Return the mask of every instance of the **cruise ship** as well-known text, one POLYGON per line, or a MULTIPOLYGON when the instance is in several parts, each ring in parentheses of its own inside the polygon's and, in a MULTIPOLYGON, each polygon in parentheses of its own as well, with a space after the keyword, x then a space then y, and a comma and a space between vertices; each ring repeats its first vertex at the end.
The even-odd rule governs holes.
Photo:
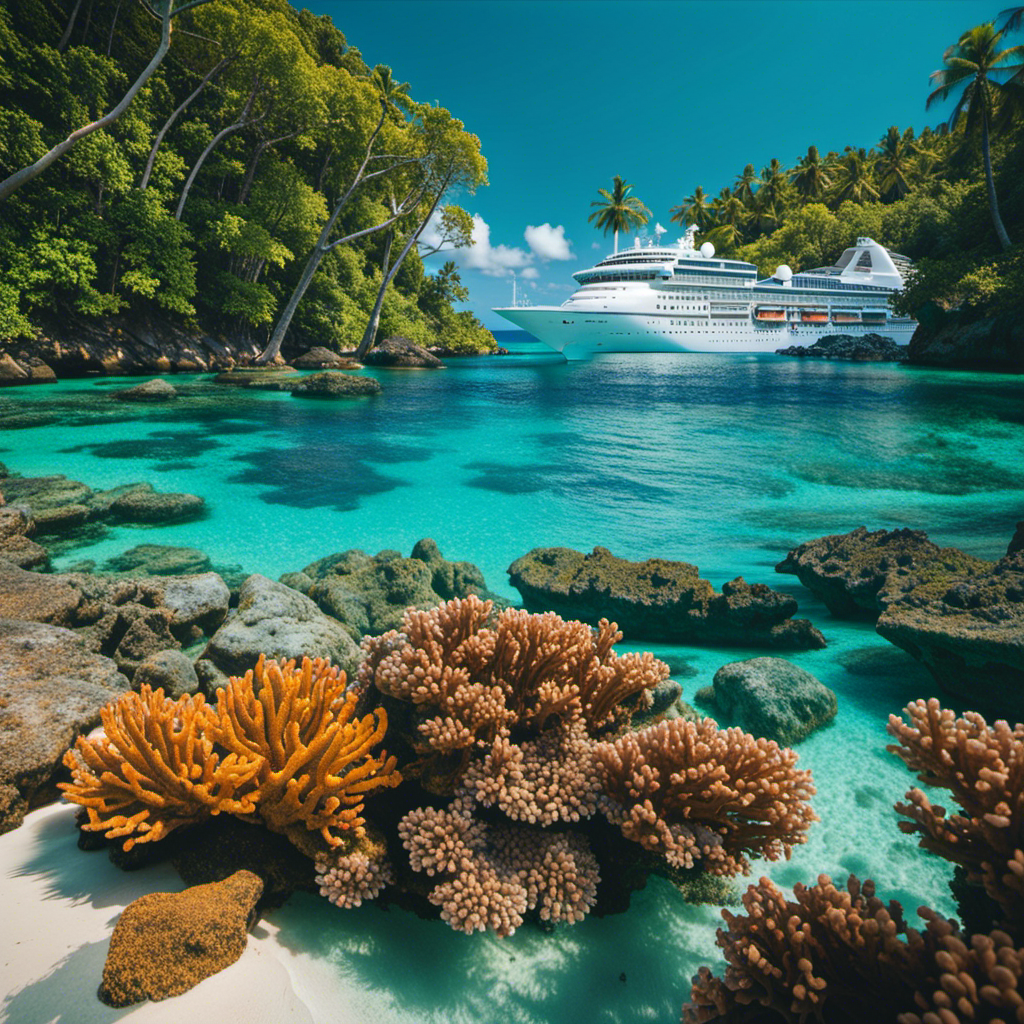
POLYGON ((780 265, 772 277, 759 280, 755 264, 717 257, 711 242, 695 246, 696 227, 691 225, 675 247, 636 243, 572 275, 579 287, 561 306, 511 306, 493 310, 571 360, 585 359, 597 353, 732 352, 767 352, 792 345, 810 345, 828 334, 878 334, 907 345, 917 325, 912 318, 895 315, 888 301, 913 270, 910 260, 863 236, 832 266, 794 273, 787 265, 780 265))

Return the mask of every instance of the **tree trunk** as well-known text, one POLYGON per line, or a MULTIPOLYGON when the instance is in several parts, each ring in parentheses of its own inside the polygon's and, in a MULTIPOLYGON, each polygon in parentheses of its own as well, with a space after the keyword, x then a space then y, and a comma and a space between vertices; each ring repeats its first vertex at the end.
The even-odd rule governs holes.
POLYGON ((382 263, 382 279, 368 323, 356 352, 356 358, 359 362, 374 345, 377 333, 384 300, 388 286, 392 278, 389 265, 392 246, 394 238, 394 228, 388 232, 382 263))
POLYGON ((248 115, 258 89, 254 88, 248 98, 238 121, 222 129, 209 143, 194 165, 183 188, 175 214, 175 220, 180 221, 190 190, 198 174, 209 155, 222 139, 244 128, 249 123, 248 115))
MULTIPOLYGON (((168 8, 162 19, 161 41, 153 58, 119 103, 109 112, 99 119, 78 129, 34 163, 14 173, 0 183, 0 200, 4 199, 46 169, 83 137, 108 126, 119 117, 159 66, 169 49, 171 40, 171 19, 177 12, 172 10, 172 5, 168 3, 168 8)), ((195 2, 184 6, 197 6, 195 2)), ((200 4, 210 0, 198 0, 200 4)))
POLYGON ((198 96, 206 86, 229 62, 229 58, 224 58, 208 72, 199 85, 179 106, 170 116, 163 125, 156 137, 150 152, 139 188, 143 190, 147 187, 155 162, 156 156, 164 138, 177 119, 198 96))
POLYGON ((76 0, 71 13, 64 33, 57 47, 58 52, 63 53, 69 43, 79 11, 82 0, 76 0))
POLYGON ((1011 247, 1011 243, 1000 215, 992 168, 988 124, 988 117, 983 115, 982 126, 982 142, 987 191, 989 204, 994 227, 1002 248, 1005 251, 1011 247))
POLYGON ((258 165, 263 153, 272 143, 268 140, 264 140, 257 144, 247 170, 237 201, 238 205, 245 205, 252 187, 255 175, 258 165))
POLYGON ((122 0, 117 0, 117 2, 111 23, 110 31, 108 37, 108 42, 106 54, 109 58, 112 51, 112 46, 117 22, 122 4, 122 0))
POLYGON ((618 248, 618 229, 615 229, 613 236, 613 253, 617 254, 618 248))

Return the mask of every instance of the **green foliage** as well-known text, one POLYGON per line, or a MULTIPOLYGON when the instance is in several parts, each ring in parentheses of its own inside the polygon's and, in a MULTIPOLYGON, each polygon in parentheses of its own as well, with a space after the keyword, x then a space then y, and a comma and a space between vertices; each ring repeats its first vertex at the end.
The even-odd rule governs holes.
MULTIPOLYGON (((60 160, 4 201, 0 213, 0 340, 32 337, 41 323, 122 313, 196 319, 211 333, 264 341, 290 295, 338 196, 344 193, 361 161, 384 95, 390 108, 378 151, 406 155, 419 161, 363 183, 337 223, 336 236, 357 232, 387 217, 389 196, 405 194, 419 172, 441 181, 446 170, 466 193, 487 180, 478 140, 444 109, 419 105, 386 64, 370 69, 329 18, 295 10, 286 0, 218 0, 181 16, 169 56, 115 123, 82 139, 60 160), (217 133, 241 120, 241 128, 222 137, 199 169, 180 220, 174 217, 186 178, 217 133), (223 58, 228 61, 167 126, 170 117, 223 58), (148 180, 141 187, 154 142, 165 127, 148 180)), ((0 179, 34 161, 72 131, 110 110, 148 62, 156 46, 159 23, 125 0, 88 0, 62 53, 58 49, 72 5, 27 0, 0 6, 0 179)), ((380 285, 381 236, 369 236, 331 252, 320 267, 291 327, 291 344, 353 348, 364 331, 380 285)), ((461 284, 434 285, 414 247, 389 288, 381 318, 381 336, 397 332, 428 345, 444 344, 449 333, 462 346, 493 347, 493 338, 469 317, 450 308, 465 297, 461 284)), ((472 218, 452 204, 441 215, 450 247, 467 243, 472 218)), ((396 226, 409 237, 414 214, 396 226)))

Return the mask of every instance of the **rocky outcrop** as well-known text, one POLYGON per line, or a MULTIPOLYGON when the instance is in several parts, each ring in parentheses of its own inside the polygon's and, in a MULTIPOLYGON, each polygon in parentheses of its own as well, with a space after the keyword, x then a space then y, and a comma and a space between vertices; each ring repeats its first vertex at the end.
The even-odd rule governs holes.
POLYGON ((289 391, 301 378, 292 365, 272 364, 265 366, 244 366, 220 373, 213 378, 213 383, 228 386, 276 391, 289 391))
POLYGON ((892 338, 873 333, 868 333, 861 336, 846 334, 836 334, 824 336, 809 346, 794 345, 776 350, 776 354, 790 356, 860 362, 901 362, 907 359, 907 346, 898 345, 892 338))
POLYGON ((153 544, 138 545, 107 561, 104 565, 104 571, 137 575, 187 575, 198 574, 210 571, 211 565, 209 557, 199 549, 153 544))
POLYGON ((185 493, 166 493, 138 488, 120 496, 111 504, 110 513, 115 520, 140 523, 158 523, 179 522, 195 519, 202 515, 205 509, 205 502, 203 498, 185 493))
POLYGON ((163 379, 157 378, 127 389, 115 392, 113 397, 121 401, 144 403, 154 403, 170 401, 178 399, 178 393, 175 387, 163 379))
POLYGON ((381 388, 380 383, 373 378, 335 372, 323 372, 310 375, 304 378, 290 389, 292 396, 322 398, 348 397, 380 394, 381 388))
POLYGON ((980 369, 1007 370, 1019 373, 1024 372, 1024 321, 1019 314, 1005 314, 997 318, 980 318, 970 310, 944 312, 933 303, 916 314, 919 322, 908 348, 908 362, 920 365, 980 369))
POLYGON ((49 555, 46 549, 31 539, 35 531, 35 523, 25 509, 13 507, 0 507, 0 560, 5 560, 24 569, 44 568, 49 563, 49 555))
POLYGON ((176 649, 167 649, 150 655, 137 667, 133 680, 133 688, 140 689, 144 684, 154 689, 162 688, 165 694, 175 699, 184 694, 194 693, 202 688, 191 659, 181 651, 176 649))
POLYGON ((793 574, 826 605, 832 614, 841 618, 877 618, 879 611, 878 594, 886 585, 891 574, 907 574, 939 555, 940 547, 929 540, 923 531, 906 529, 869 531, 863 526, 849 533, 822 537, 802 544, 790 551, 785 559, 775 566, 776 572, 793 574))
POLYGON ((424 348, 407 339, 396 337, 391 337, 381 342, 366 354, 363 361, 366 365, 399 368, 439 368, 444 365, 441 360, 424 348))
POLYGON ((409 558, 404 558, 398 551, 386 550, 372 556, 355 549, 337 553, 317 560, 299 572, 282 575, 281 581, 309 596, 325 612, 342 623, 355 640, 367 634, 378 634, 400 626, 404 609, 410 606, 429 608, 448 600, 473 594, 490 598, 482 573, 472 563, 446 561, 433 540, 425 537, 415 545, 409 558))
POLYGON ((825 647, 824 637, 808 620, 792 620, 798 602, 761 584, 747 584, 741 577, 724 585, 719 595, 707 580, 700 579, 696 565, 659 559, 631 563, 598 546, 589 555, 567 548, 536 548, 512 564, 508 571, 512 585, 519 590, 526 608, 532 612, 551 610, 567 618, 596 623, 602 617, 617 622, 626 639, 722 646, 767 646, 782 649, 811 649, 825 647))
POLYGON ((1024 551, 1017 551, 991 564, 952 549, 944 549, 939 556, 880 592, 883 609, 876 625, 877 632, 921 661, 944 689, 986 712, 1014 722, 1024 721, 1024 551))
POLYGON ((343 356, 321 346, 316 346, 291 361, 297 369, 328 369, 341 370, 358 368, 360 364, 352 359, 343 356))
POLYGON ((259 876, 243 869, 222 881, 194 886, 180 893, 152 893, 126 906, 112 932, 99 993, 100 998, 111 1007, 123 1007, 146 999, 159 1000, 181 994, 237 961, 245 950, 249 928, 256 918, 256 906, 264 888, 259 876))
POLYGON ((359 650, 352 637, 341 624, 323 613, 312 600, 288 586, 254 573, 241 586, 238 605, 212 637, 202 655, 202 659, 211 661, 222 673, 240 675, 255 666, 260 654, 273 658, 327 657, 351 675, 358 664, 359 650))
POLYGON ((1007 555, 1024 550, 1024 521, 1017 522, 1015 532, 1008 545, 1007 551, 1007 555))
POLYGON ((0 386, 48 383, 54 383, 57 378, 52 368, 41 359, 25 351, 19 351, 16 358, 8 352, 0 351, 0 386))
POLYGON ((119 672, 114 662, 87 649, 83 639, 64 628, 0 617, 0 833, 16 828, 29 808, 58 796, 54 784, 61 769, 61 758, 79 734, 89 732, 99 721, 100 708, 128 688, 128 680, 119 672))
POLYGON ((761 657, 723 665, 716 673, 713 680, 714 706, 723 713, 729 724, 737 725, 754 736, 776 741, 782 746, 791 746, 805 738, 812 732, 832 721, 837 711, 837 696, 810 673, 783 659, 770 657, 761 657))

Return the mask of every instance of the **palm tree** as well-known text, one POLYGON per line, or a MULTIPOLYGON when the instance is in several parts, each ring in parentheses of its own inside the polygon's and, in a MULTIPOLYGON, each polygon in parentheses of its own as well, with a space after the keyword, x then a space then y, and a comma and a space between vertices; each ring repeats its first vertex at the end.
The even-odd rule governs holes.
POLYGON ((671 208, 670 213, 670 221, 685 226, 689 224, 695 224, 703 231, 714 219, 713 211, 708 199, 701 186, 697 186, 693 194, 685 198, 681 205, 671 208))
POLYGON ((1003 249, 1008 249, 1011 243, 1000 216, 993 175, 990 146, 990 127, 1002 86, 990 76, 1003 75, 1016 78, 1024 72, 1024 63, 1010 63, 1024 61, 1024 46, 1020 45, 999 51, 998 47, 1002 36, 990 22, 964 32, 956 44, 948 48, 943 55, 945 67, 933 73, 930 81, 938 86, 927 98, 926 109, 937 101, 946 99, 953 89, 963 85, 963 90, 949 119, 950 126, 954 125, 962 114, 966 115, 966 131, 971 134, 980 131, 989 205, 995 231, 1003 249))
POLYGON ((848 200, 858 203, 879 199, 879 193, 872 179, 872 167, 864 148, 847 147, 845 155, 840 163, 841 177, 837 182, 831 196, 833 202, 837 205, 842 202, 848 200))
POLYGON ((741 175, 737 177, 734 187, 734 193, 748 207, 752 204, 754 193, 754 187, 762 183, 757 175, 753 164, 747 164, 741 175))
POLYGON ((786 203, 789 180, 789 172, 780 162, 777 158, 772 158, 769 164, 763 168, 760 175, 762 183, 759 193, 764 193, 763 200, 777 212, 781 212, 786 203))
POLYGON ((717 226, 730 229, 721 233, 721 237, 730 239, 729 245, 738 244, 742 237, 740 227, 749 219, 749 213, 746 207, 739 197, 727 187, 721 190, 719 196, 712 201, 717 226))
POLYGON ((633 186, 624 182, 621 176, 614 175, 612 190, 598 189, 600 200, 592 201, 591 207, 599 207, 588 216, 588 222, 596 221, 596 226, 606 234, 610 230, 614 232, 614 251, 618 252, 618 232, 645 225, 651 216, 649 209, 636 197, 629 194, 633 186))
POLYGON ((800 195, 809 200, 820 199, 832 184, 832 180, 826 172, 825 166, 820 157, 817 147, 812 145, 809 148, 806 156, 800 159, 797 166, 791 173, 791 180, 800 195))
POLYGON ((413 102, 409 94, 409 82, 400 83, 395 81, 392 70, 388 65, 378 64, 370 74, 370 80, 376 89, 381 98, 389 109, 395 109, 407 114, 413 102))
POLYGON ((917 173, 918 157, 931 156, 913 136, 913 128, 908 128, 902 135, 897 126, 891 126, 879 144, 879 155, 875 162, 875 168, 881 193, 890 200, 902 198, 912 190, 908 176, 917 173))

